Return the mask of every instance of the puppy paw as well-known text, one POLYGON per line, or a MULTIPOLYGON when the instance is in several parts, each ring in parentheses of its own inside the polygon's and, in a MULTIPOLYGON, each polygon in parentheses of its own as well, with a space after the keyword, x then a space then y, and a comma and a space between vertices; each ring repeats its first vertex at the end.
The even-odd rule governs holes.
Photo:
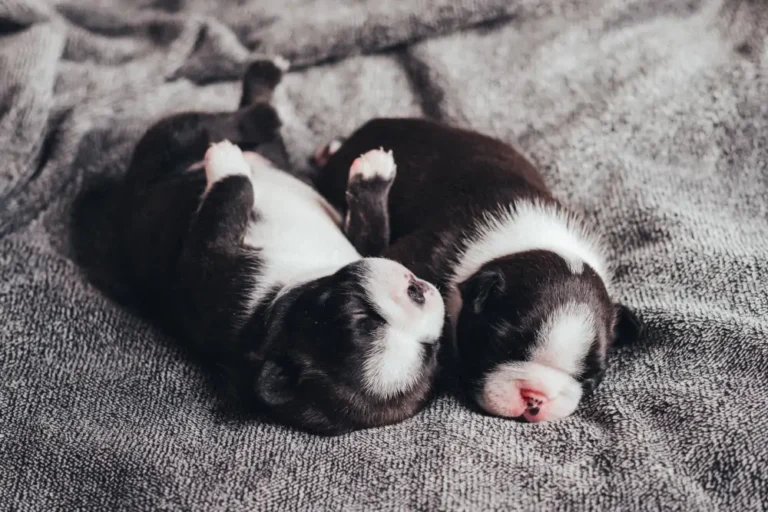
POLYGON ((284 74, 290 66, 289 62, 285 59, 281 57, 277 57, 270 59, 261 59, 251 62, 244 73, 242 94, 240 104, 240 108, 256 103, 270 103, 273 91, 281 81, 284 74))
POLYGON ((336 153, 341 147, 343 143, 340 139, 334 139, 327 144, 318 148, 311 159, 311 163, 318 168, 321 168, 325 166, 332 155, 336 153))
POLYGON ((282 71, 283 73, 287 72, 290 68, 290 61, 283 57, 278 55, 273 58, 272 61, 276 67, 282 71))
POLYGON ((243 154, 240 148, 227 140, 222 141, 211 145, 204 156, 204 164, 207 181, 207 190, 216 182, 229 176, 234 176, 239 175, 250 176, 250 167, 243 154))
POLYGON ((350 184, 357 182, 381 182, 390 184, 394 181, 396 174, 396 166, 392 152, 381 149, 369 151, 360 157, 354 160, 350 168, 349 181, 350 184))

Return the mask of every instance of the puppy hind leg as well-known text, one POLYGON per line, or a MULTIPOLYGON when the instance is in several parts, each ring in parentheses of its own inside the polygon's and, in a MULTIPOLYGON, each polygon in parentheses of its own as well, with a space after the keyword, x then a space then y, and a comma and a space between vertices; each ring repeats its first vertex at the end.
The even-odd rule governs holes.
POLYGON ((257 151, 262 155, 266 155, 280 167, 286 167, 289 162, 287 150, 280 134, 281 121, 277 112, 271 104, 273 92, 290 66, 288 61, 280 57, 272 59, 263 59, 252 62, 248 67, 244 75, 242 93, 239 109, 236 114, 235 128, 236 132, 232 137, 246 151, 246 157, 253 165, 259 157, 252 151, 257 151))
POLYGON ((173 115, 161 120, 148 128, 135 147, 126 175, 127 187, 138 190, 180 169, 200 161, 211 143, 220 140, 225 139, 236 133, 232 128, 234 124, 232 113, 212 113, 188 112, 173 115))
POLYGON ((241 108, 257 103, 271 103, 273 92, 282 79, 284 73, 289 69, 290 65, 288 61, 280 56, 273 59, 263 59, 257 60, 251 63, 246 70, 243 80, 243 86, 241 98, 239 106, 241 108))

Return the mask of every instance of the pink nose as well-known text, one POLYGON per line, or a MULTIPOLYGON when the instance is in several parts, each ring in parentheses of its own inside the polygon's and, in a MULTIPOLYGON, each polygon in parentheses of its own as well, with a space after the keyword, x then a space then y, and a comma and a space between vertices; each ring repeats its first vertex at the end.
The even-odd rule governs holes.
POLYGON ((526 405, 526 409, 524 415, 525 419, 532 422, 536 422, 545 420, 542 410, 548 404, 549 400, 547 396, 538 390, 525 388, 521 390, 521 396, 526 405))

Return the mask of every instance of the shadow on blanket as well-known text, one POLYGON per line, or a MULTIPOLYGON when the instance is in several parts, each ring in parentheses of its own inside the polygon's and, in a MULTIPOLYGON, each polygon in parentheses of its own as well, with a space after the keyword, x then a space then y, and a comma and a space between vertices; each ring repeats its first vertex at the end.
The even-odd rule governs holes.
MULTIPOLYGON (((122 175, 95 175, 87 178, 74 202, 71 212, 71 237, 76 260, 91 283, 113 301, 149 322, 165 336, 158 336, 158 343, 164 343, 172 339, 183 348, 185 362, 200 368, 208 380, 206 384, 212 390, 217 402, 213 405, 220 418, 226 421, 257 420, 271 422, 255 402, 244 399, 244 383, 236 378, 237 372, 232 370, 230 365, 213 360, 183 341, 179 331, 157 303, 145 301, 146 297, 139 298, 132 288, 128 278, 121 266, 115 226, 119 193, 122 182, 122 175)), ((269 156, 273 161, 285 163, 285 152, 281 141, 260 146, 259 152, 269 156)))

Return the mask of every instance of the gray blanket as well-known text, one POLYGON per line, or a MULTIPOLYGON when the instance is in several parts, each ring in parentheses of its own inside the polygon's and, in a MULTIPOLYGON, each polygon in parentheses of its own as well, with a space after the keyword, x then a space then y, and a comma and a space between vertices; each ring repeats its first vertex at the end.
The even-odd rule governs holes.
POLYGON ((199 510, 334 509, 357 510, 605 509, 764 510, 768 507, 768 64, 768 4, 755 0, 545 0, 321 1, 95 0, 80 1, 0 0, 0 323, 0 509, 199 510), (618 352, 599 391, 573 417, 553 424, 527 425, 472 413, 451 396, 442 396, 417 417, 396 426, 324 439, 226 412, 206 372, 174 340, 119 304, 120 286, 102 263, 109 258, 109 178, 119 177, 140 134, 154 120, 175 111, 232 109, 238 101, 238 76, 249 57, 278 52, 296 64, 276 95, 293 170, 302 173, 314 147, 376 115, 426 115, 484 131, 517 145, 539 165, 557 194, 600 226, 611 244, 620 298, 638 310, 649 326, 643 342, 618 352))

